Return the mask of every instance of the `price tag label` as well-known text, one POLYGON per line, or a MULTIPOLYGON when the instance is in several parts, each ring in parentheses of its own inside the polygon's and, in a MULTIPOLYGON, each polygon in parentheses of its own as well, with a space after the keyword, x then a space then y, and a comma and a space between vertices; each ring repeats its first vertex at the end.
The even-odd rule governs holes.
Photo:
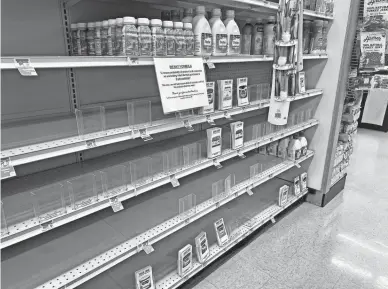
POLYGON ((124 209, 123 205, 122 204, 119 200, 118 197, 112 197, 114 198, 110 198, 110 204, 112 208, 112 209, 115 213, 124 209))
POLYGON ((30 60, 29 58, 15 58, 14 60, 15 66, 18 70, 21 75, 24 76, 37 76, 37 72, 36 72, 34 67, 31 65, 30 60))
POLYGON ((139 58, 135 58, 127 57, 127 61, 129 65, 139 65, 139 58))
POLYGON ((49 230, 53 228, 53 222, 51 219, 50 221, 46 222, 40 224, 41 228, 42 231, 44 232, 49 230))
POLYGON ((207 65, 209 69, 215 69, 215 64, 211 62, 207 62, 207 65))
POLYGON ((16 173, 14 168, 11 164, 10 158, 2 158, 1 161, 1 179, 5 179, 16 176, 16 173))
POLYGON ((295 166, 298 168, 301 168, 300 164, 297 162, 295 162, 295 166))
POLYGON ((188 130, 189 131, 191 132, 195 130, 194 129, 191 124, 189 120, 184 120, 184 125, 188 130))
POLYGON ((222 167, 222 166, 219 162, 218 160, 214 159, 213 162, 214 165, 217 169, 221 169, 222 167))
POLYGON ((232 118, 228 111, 225 111, 224 113, 224 117, 227 119, 231 120, 232 118))
POLYGON ((207 115, 206 118, 206 120, 211 126, 215 126, 216 125, 214 121, 210 116, 211 115, 207 115))
POLYGON ((170 181, 172 185, 174 188, 180 186, 180 184, 178 180, 177 180, 175 175, 174 175, 170 177, 170 181))
POLYGON ((154 248, 151 246, 153 245, 147 244, 143 246, 143 248, 145 252, 147 255, 153 252, 154 252, 154 248))
POLYGON ((243 152, 237 151, 237 156, 238 154, 239 158, 244 159, 247 157, 242 153, 243 152))
POLYGON ((96 139, 91 139, 93 140, 89 140, 85 141, 85 142, 87 149, 89 149, 93 148, 97 146, 96 141, 96 139))
POLYGON ((153 139, 148 133, 146 127, 145 129, 141 129, 139 130, 140 136, 144 141, 149 141, 153 139))
POLYGON ((189 216, 185 221, 186 224, 189 224, 191 222, 191 218, 189 216))
POLYGON ((274 217, 271 217, 271 222, 274 224, 276 222, 274 217))
POLYGON ((251 188, 247 188, 247 193, 250 197, 251 196, 254 194, 251 188))

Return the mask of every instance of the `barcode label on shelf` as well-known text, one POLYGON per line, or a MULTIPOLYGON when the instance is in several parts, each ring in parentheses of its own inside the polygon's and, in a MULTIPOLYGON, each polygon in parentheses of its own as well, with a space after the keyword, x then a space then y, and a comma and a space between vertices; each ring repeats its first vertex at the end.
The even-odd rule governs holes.
POLYGON ((211 115, 207 115, 206 118, 206 120, 211 126, 215 126, 216 125, 214 121, 210 116, 211 115))
POLYGON ((149 141, 153 139, 153 138, 148 134, 147 129, 141 129, 139 130, 140 136, 144 141, 149 141))
POLYGON ((241 151, 237 151, 237 154, 241 159, 245 159, 246 157, 241 151))
POLYGON ((151 246, 153 245, 147 244, 143 246, 143 248, 145 252, 147 255, 153 252, 154 250, 155 249, 151 246))
POLYGON ((139 63, 139 58, 135 58, 127 57, 127 61, 129 65, 138 65, 139 63))
POLYGON ((297 162, 295 162, 295 166, 298 168, 301 168, 300 164, 297 162))
POLYGON ((180 184, 178 180, 176 179, 175 175, 174 175, 170 177, 170 181, 172 185, 174 188, 180 186, 180 184))
POLYGON ((271 217, 271 222, 274 224, 276 222, 274 217, 271 217))
POLYGON ((53 228, 53 222, 51 219, 50 221, 42 223, 40 225, 43 232, 47 231, 53 228))
POLYGON ((88 149, 89 149, 93 148, 97 146, 96 141, 96 139, 93 139, 85 141, 86 147, 88 149))
POLYGON ((224 117, 227 119, 232 119, 232 118, 229 113, 230 112, 226 111, 224 113, 224 117))
POLYGON ((189 120, 184 120, 184 124, 185 128, 187 128, 189 132, 190 130, 190 132, 194 131, 194 129, 191 124, 189 120))
POLYGON ((207 62, 207 65, 209 69, 215 69, 215 64, 211 62, 207 62))
POLYGON ((110 204, 112 208, 113 212, 115 212, 115 213, 124 209, 123 205, 122 204, 119 200, 118 197, 117 197, 110 198, 110 204))
POLYGON ((214 165, 217 169, 221 169, 222 167, 222 166, 219 162, 218 160, 214 159, 213 163, 214 165))
POLYGON ((21 75, 24 76, 37 76, 37 72, 36 72, 34 67, 31 65, 30 60, 29 58, 15 58, 14 60, 15 66, 18 70, 21 75))
POLYGON ((254 195, 253 194, 253 192, 251 188, 247 188, 247 194, 250 196, 254 195))
POLYGON ((1 179, 4 179, 16 176, 16 173, 14 168, 11 164, 10 158, 4 158, 2 159, 1 160, 1 179))

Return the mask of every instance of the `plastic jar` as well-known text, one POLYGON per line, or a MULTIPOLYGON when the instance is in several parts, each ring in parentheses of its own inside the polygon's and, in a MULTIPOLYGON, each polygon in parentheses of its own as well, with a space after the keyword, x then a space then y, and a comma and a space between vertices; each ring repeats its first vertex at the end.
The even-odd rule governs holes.
POLYGON ((94 56, 96 55, 95 50, 95 37, 94 39, 95 33, 95 23, 91 22, 90 21, 87 25, 86 39, 87 43, 87 54, 90 56, 94 56))
POLYGON ((314 20, 312 27, 312 31, 311 46, 310 53, 313 54, 320 54, 321 52, 323 41, 323 33, 322 35, 323 29, 323 20, 314 20))
POLYGON ((171 21, 163 21, 164 35, 165 35, 166 55, 169 56, 175 56, 175 36, 173 26, 173 22, 171 21))
POLYGON ((116 38, 115 45, 115 52, 114 54, 118 56, 124 56, 125 54, 123 47, 123 18, 116 18, 116 30, 115 40, 116 38))
POLYGON ((87 27, 86 23, 78 23, 77 26, 77 54, 81 56, 87 56, 87 50, 86 31, 87 27))
POLYGON ((109 48, 108 41, 108 35, 109 25, 107 20, 106 20, 102 22, 101 37, 101 45, 102 55, 104 56, 108 55, 109 48))
POLYGON ((195 39, 194 38, 194 34, 192 30, 192 24, 190 23, 183 23, 184 28, 184 32, 186 51, 186 55, 189 56, 194 56, 195 49, 194 48, 195 39))
POLYGON ((263 47, 264 29, 264 25, 261 19, 257 19, 257 23, 255 25, 253 29, 252 40, 252 46, 251 53, 254 55, 262 55, 263 53, 263 47))
POLYGON ((71 52, 70 52, 72 56, 74 56, 78 55, 77 40, 77 30, 78 32, 77 24, 75 23, 73 24, 71 24, 71 52))
POLYGON ((106 54, 110 56, 115 54, 116 40, 116 20, 114 19, 109 19, 108 22, 108 54, 106 54))
POLYGON ((95 44, 95 52, 96 56, 100 56, 102 55, 101 38, 101 34, 102 22, 95 22, 94 40, 95 44))
POLYGON ((166 54, 165 37, 164 32, 162 26, 162 21, 159 19, 152 19, 151 22, 152 45, 152 55, 155 56, 165 56, 166 54))
POLYGON ((252 54, 251 53, 252 44, 251 43, 253 31, 253 27, 251 24, 251 23, 250 19, 248 19, 242 30, 241 49, 241 54, 248 55, 252 54))
POLYGON ((226 13, 227 18, 225 19, 224 24, 226 28, 228 37, 228 44, 227 55, 239 55, 241 52, 241 36, 239 28, 237 24, 234 19, 235 15, 235 14, 234 10, 227 10, 226 13))
POLYGON ((186 54, 186 50, 184 34, 183 29, 183 23, 181 22, 174 22, 174 26, 175 44, 175 55, 178 56, 185 56, 186 54))
POLYGON ((303 23, 303 53, 305 54, 309 54, 310 52, 310 47, 311 33, 312 21, 306 20, 303 23))
POLYGON ((184 18, 182 20, 183 23, 192 23, 193 19, 193 9, 189 8, 188 8, 184 10, 184 18))
POLYGON ((322 44, 321 51, 322 53, 326 53, 327 51, 327 44, 328 30, 329 22, 327 21, 323 21, 322 34, 322 44))
POLYGON ((228 37, 226 28, 224 24, 221 20, 221 9, 212 9, 212 17, 209 21, 209 25, 211 26, 212 36, 213 48, 212 55, 215 56, 225 56, 227 53, 228 41, 228 37))
POLYGON ((276 26, 275 25, 275 17, 271 16, 272 17, 269 17, 268 21, 264 26, 263 54, 268 55, 272 55, 274 54, 275 30, 276 26))
POLYGON ((152 43, 151 30, 149 27, 149 23, 150 23, 149 19, 145 18, 138 18, 137 25, 138 23, 138 28, 139 48, 139 55, 142 56, 151 56, 152 54, 152 43))
POLYGON ((137 20, 133 17, 124 17, 123 20, 123 48, 126 56, 137 56, 139 53, 139 46, 138 33, 137 29, 135 25, 137 20))

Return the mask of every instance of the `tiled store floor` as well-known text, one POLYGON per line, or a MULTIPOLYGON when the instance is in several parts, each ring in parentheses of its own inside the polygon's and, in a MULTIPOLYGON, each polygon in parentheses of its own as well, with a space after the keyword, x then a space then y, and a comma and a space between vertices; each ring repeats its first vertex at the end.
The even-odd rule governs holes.
POLYGON ((379 289, 388 288, 388 134, 369 130, 359 129, 350 166, 345 190, 323 209, 305 202, 260 236, 198 284, 195 289, 316 289, 379 289))

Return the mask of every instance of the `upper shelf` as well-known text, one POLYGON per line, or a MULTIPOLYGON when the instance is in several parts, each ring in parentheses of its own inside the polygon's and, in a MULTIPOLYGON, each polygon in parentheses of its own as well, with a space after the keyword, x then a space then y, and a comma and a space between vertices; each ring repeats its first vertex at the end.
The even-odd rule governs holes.
MULTIPOLYGON (((16 69, 14 59, 30 59, 31 66, 35 68, 71 68, 94 67, 134 66, 150 66, 154 65, 153 57, 135 57, 113 56, 100 56, 96 57, 90 56, 21 56, 19 57, 1 57, 1 69, 16 69)), ((210 57, 203 59, 204 63, 228 63, 251 62, 272 62, 274 57, 262 55, 242 55, 240 56, 210 57)), ((329 57, 326 53, 321 55, 304 55, 304 59, 325 59, 329 57)))

